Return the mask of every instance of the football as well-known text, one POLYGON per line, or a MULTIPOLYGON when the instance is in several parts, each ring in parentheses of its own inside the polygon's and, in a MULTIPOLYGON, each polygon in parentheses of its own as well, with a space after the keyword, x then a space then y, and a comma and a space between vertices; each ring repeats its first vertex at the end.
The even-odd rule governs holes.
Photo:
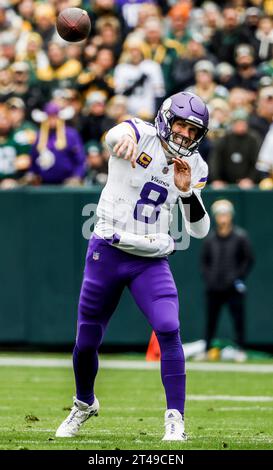
POLYGON ((89 35, 91 28, 91 22, 89 17, 86 11, 80 8, 67 8, 61 11, 58 16, 56 22, 56 28, 60 36, 65 40, 71 42, 77 42, 87 38, 89 35))

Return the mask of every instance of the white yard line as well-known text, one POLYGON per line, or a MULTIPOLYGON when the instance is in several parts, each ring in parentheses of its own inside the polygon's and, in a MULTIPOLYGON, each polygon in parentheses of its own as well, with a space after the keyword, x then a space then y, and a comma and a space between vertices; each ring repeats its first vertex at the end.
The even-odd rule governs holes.
MULTIPOLYGON (((273 364, 250 364, 216 363, 197 363, 187 362, 187 370, 212 371, 227 372, 225 371, 236 372, 261 373, 273 373, 273 364)), ((72 367, 72 360, 70 359, 31 358, 11 357, 0 357, 0 366, 50 367, 60 367, 67 368, 72 367)), ((141 360, 100 360, 100 367, 104 369, 119 369, 144 370, 159 369, 161 363, 157 362, 148 362, 141 360)))
POLYGON ((190 393, 187 397, 188 400, 197 401, 219 401, 252 402, 273 402, 273 397, 267 396, 244 396, 222 395, 190 395, 190 393))

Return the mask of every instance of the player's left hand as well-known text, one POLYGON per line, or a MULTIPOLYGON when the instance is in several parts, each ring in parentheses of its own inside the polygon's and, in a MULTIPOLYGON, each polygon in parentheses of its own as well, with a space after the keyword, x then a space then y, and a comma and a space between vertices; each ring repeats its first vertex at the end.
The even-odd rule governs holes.
POLYGON ((177 188, 181 191, 186 192, 190 190, 191 180, 191 168, 189 164, 184 160, 180 159, 182 158, 175 157, 172 160, 174 164, 174 182, 177 188))

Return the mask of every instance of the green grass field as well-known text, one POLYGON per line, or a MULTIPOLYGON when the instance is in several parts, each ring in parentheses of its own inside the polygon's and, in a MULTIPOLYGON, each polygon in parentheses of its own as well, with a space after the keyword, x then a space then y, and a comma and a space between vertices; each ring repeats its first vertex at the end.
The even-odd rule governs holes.
POLYGON ((72 369, 68 367, 34 367, 0 366, 2 398, 0 406, 0 449, 89 449, 153 450, 182 449, 273 449, 273 382, 271 373, 258 373, 189 370, 187 374, 187 383, 186 430, 190 439, 185 443, 161 443, 164 428, 163 421, 165 405, 159 370, 135 370, 101 369, 97 378, 96 393, 100 401, 101 409, 99 417, 93 417, 86 423, 78 437, 73 439, 58 439, 54 437, 55 430, 68 413, 74 391, 74 379, 72 369), (251 397, 258 397, 252 401, 246 401, 251 397), (208 399, 217 395, 218 399, 208 399))

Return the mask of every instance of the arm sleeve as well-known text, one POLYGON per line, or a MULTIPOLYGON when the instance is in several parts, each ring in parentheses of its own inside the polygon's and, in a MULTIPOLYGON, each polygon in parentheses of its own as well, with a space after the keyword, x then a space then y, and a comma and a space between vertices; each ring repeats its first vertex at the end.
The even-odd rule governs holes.
POLYGON ((192 237, 200 239, 205 237, 208 233, 210 228, 210 219, 203 204, 201 197, 200 191, 194 189, 190 197, 179 197, 178 202, 185 222, 185 226, 187 231, 192 237))

